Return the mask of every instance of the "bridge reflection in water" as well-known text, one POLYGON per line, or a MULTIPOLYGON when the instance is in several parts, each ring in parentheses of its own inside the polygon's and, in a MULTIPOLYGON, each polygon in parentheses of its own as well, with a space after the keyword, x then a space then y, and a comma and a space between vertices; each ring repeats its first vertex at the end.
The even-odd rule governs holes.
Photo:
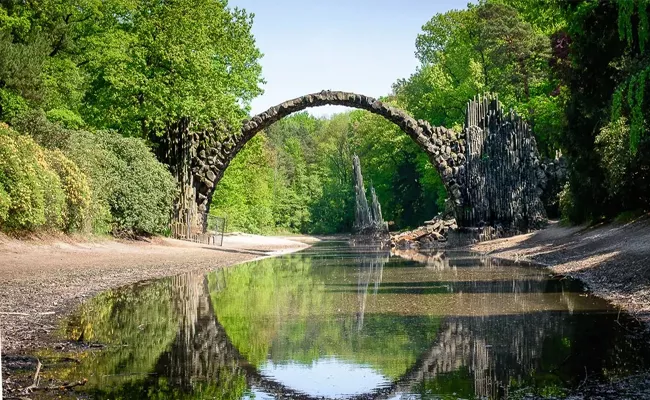
POLYGON ((406 397, 439 398, 452 394, 465 398, 479 397, 498 398, 517 392, 552 394, 578 386, 585 378, 624 376, 646 368, 650 357, 640 335, 630 335, 637 327, 597 298, 585 295, 575 282, 552 277, 543 269, 518 265, 466 253, 396 254, 340 244, 324 244, 300 253, 222 269, 207 275, 190 274, 104 293, 81 308, 65 326, 68 337, 107 343, 107 350, 89 354, 82 363, 59 372, 69 377, 89 377, 88 394, 98 398, 299 398, 340 397, 362 399, 406 397))

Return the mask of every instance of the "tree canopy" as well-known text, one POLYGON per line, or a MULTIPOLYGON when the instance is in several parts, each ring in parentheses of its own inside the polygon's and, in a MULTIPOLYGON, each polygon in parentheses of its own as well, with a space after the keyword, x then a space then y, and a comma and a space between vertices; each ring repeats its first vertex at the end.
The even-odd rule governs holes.
POLYGON ((198 123, 204 123, 216 117, 236 126, 246 114, 246 108, 251 99, 260 94, 261 68, 258 62, 261 56, 251 33, 252 15, 243 10, 228 8, 225 0, 180 0, 171 2, 156 0, 107 0, 61 1, 47 0, 36 3, 9 0, 4 2, 0 14, 0 61, 4 63, 0 77, 0 119, 8 120, 26 107, 39 107, 44 109, 52 119, 74 124, 115 129, 126 135, 144 137, 161 132, 166 126, 185 116, 198 123))

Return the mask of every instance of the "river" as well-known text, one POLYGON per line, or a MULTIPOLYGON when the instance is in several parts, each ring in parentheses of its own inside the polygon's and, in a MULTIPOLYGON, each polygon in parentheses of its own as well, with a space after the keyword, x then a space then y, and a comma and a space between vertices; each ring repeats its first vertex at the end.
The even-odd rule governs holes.
POLYGON ((504 261, 465 252, 435 252, 426 256, 399 257, 386 250, 351 246, 344 242, 323 242, 300 252, 220 269, 208 274, 187 274, 108 291, 85 303, 65 323, 61 332, 67 339, 102 344, 104 349, 85 351, 79 362, 60 365, 49 373, 60 379, 89 379, 82 390, 92 398, 272 399, 276 398, 435 399, 522 398, 528 395, 561 396, 589 382, 614 379, 645 371, 650 365, 649 341, 638 324, 597 297, 586 294, 579 282, 552 275, 544 268, 504 261))

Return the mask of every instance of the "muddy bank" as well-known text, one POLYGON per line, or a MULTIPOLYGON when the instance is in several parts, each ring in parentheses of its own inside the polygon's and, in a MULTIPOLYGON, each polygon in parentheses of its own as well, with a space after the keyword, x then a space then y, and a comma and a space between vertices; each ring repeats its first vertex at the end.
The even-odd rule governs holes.
POLYGON ((631 222, 623 224, 609 224, 591 227, 564 227, 556 222, 550 224, 548 228, 529 234, 483 242, 471 246, 472 250, 498 257, 516 260, 529 260, 546 265, 554 272, 579 279, 584 282, 593 293, 608 300, 616 306, 628 312, 650 327, 650 215, 631 222))
POLYGON ((151 242, 122 242, 118 241, 76 242, 62 238, 55 240, 19 241, 0 236, 0 328, 2 332, 2 354, 22 354, 37 348, 54 346, 57 340, 54 334, 61 320, 84 300, 102 291, 143 280, 168 276, 191 271, 206 271, 284 252, 297 251, 308 246, 309 238, 301 237, 284 238, 249 235, 232 235, 225 238, 223 247, 209 246, 169 239, 159 238, 151 242))

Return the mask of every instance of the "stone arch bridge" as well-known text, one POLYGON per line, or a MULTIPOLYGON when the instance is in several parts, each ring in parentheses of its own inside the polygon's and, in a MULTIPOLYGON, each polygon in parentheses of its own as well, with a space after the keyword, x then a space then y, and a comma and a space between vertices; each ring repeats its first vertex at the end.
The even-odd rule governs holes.
POLYGON ((460 226, 499 225, 515 231, 525 231, 543 224, 546 217, 540 197, 545 181, 544 173, 541 169, 535 140, 527 124, 513 112, 504 112, 496 96, 480 97, 468 102, 466 120, 462 133, 458 133, 444 127, 433 127, 426 121, 414 119, 404 111, 368 96, 340 91, 322 91, 283 102, 243 122, 241 129, 221 142, 213 139, 228 130, 217 124, 200 132, 192 132, 190 123, 183 121, 170 129, 164 158, 189 167, 176 169, 175 174, 184 190, 177 210, 193 209, 199 220, 208 213, 215 188, 230 163, 247 142, 258 133, 284 117, 307 108, 328 105, 338 105, 361 109, 380 115, 399 126, 428 156, 440 175, 448 194, 446 212, 454 214, 460 226), (189 141, 181 139, 189 136, 189 141))

